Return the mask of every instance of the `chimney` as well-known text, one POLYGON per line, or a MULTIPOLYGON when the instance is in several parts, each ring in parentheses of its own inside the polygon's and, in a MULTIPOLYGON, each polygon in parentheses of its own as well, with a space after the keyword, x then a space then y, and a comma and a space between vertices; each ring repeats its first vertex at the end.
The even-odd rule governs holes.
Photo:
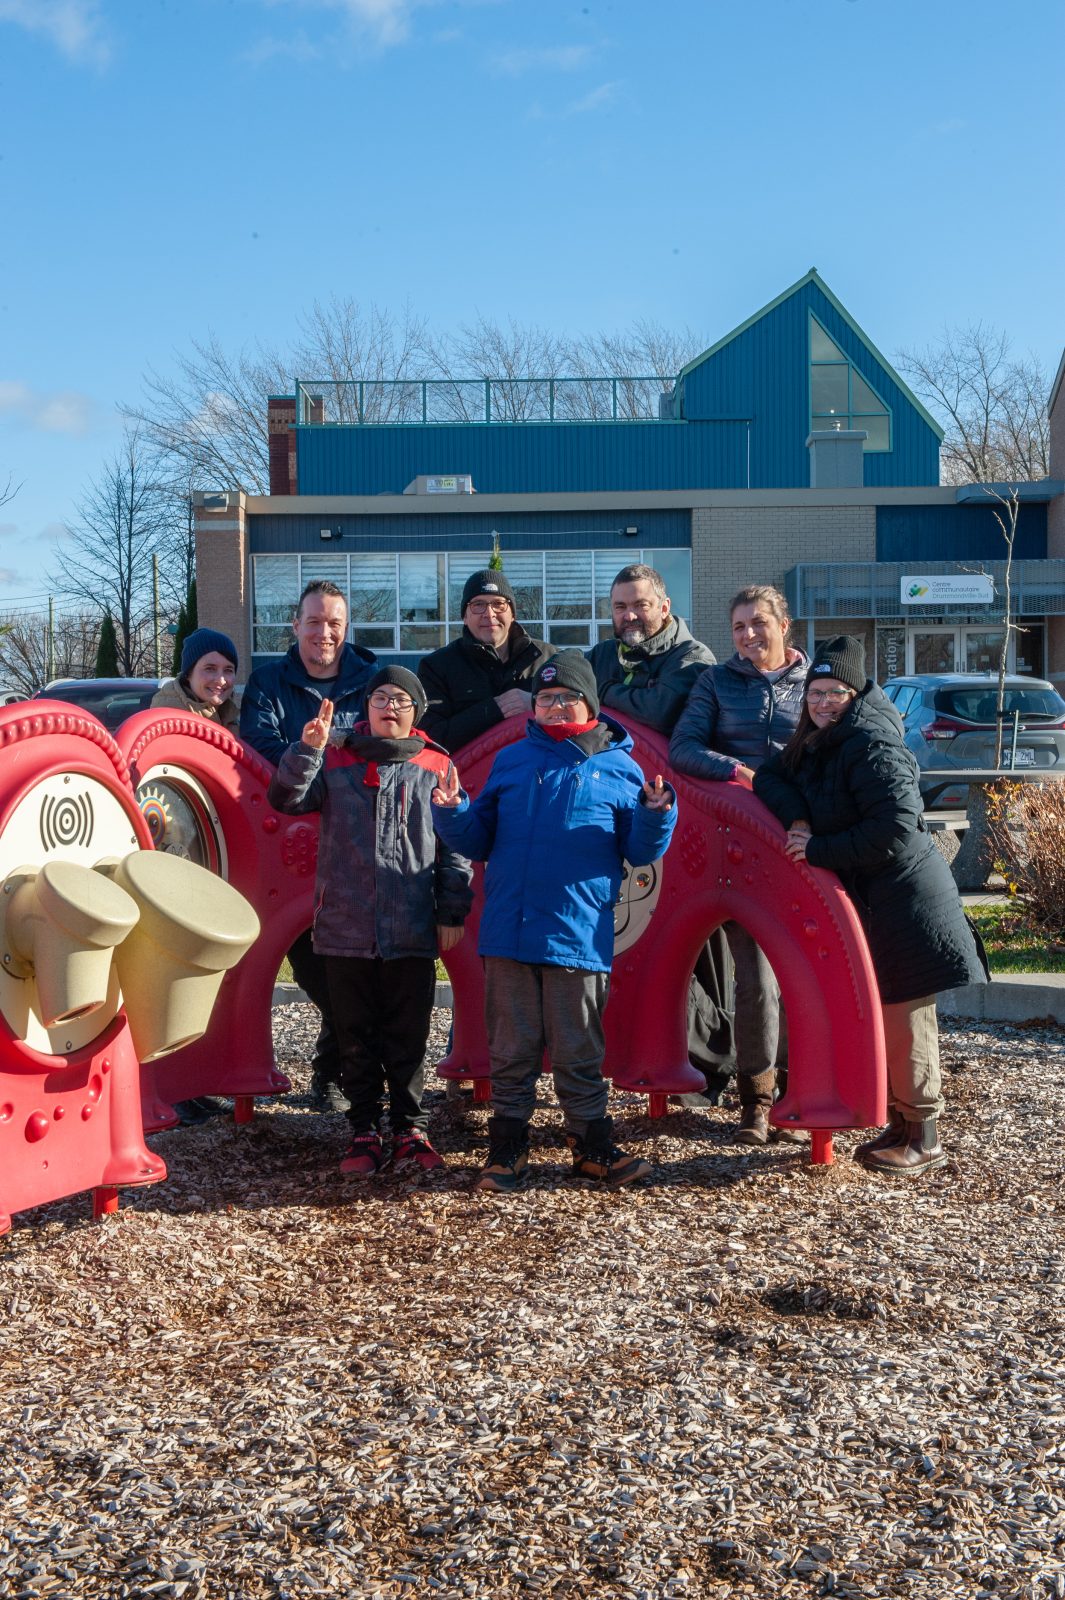
POLYGON ((814 430, 807 437, 806 444, 810 457, 810 487, 818 489, 841 488, 860 488, 864 486, 863 445, 868 436, 866 430, 814 430))
POLYGON ((292 495, 297 492, 296 477, 296 399, 292 396, 269 396, 268 402, 269 491, 271 495, 292 495))

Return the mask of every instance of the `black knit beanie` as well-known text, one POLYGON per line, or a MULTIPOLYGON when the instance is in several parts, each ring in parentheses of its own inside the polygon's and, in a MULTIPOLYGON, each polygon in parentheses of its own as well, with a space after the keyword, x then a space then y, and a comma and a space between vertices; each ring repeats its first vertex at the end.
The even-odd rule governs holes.
POLYGON ((818 647, 813 657, 806 679, 806 690, 816 678, 833 677, 858 692, 864 691, 868 682, 865 661, 865 649, 863 641, 854 636, 838 635, 826 641, 818 647))
POLYGON ((401 666, 393 665, 380 668, 367 682, 365 692, 366 703, 374 691, 383 687, 393 687, 408 694, 414 703, 416 724, 421 719, 427 709, 427 696, 419 678, 412 672, 401 666))
POLYGON ((512 611, 516 615, 515 597, 511 585, 502 571, 484 569, 472 574, 465 583, 462 594, 462 611, 463 615, 471 600, 480 596, 506 599, 510 604, 512 611))
POLYGON ((567 650, 555 655, 542 664, 532 681, 531 690, 534 701, 537 694, 542 690, 568 689, 581 695, 588 704, 593 721, 598 717, 600 706, 595 676, 590 664, 579 650, 567 650))

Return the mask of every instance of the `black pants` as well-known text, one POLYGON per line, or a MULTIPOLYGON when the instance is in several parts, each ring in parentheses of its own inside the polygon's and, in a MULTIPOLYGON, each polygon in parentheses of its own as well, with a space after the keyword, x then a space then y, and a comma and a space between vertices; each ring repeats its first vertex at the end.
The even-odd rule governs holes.
POLYGON ((315 1079, 339 1084, 340 1070, 339 1050, 334 1025, 324 958, 313 951, 311 930, 307 929, 295 942, 287 954, 295 981, 321 1013, 321 1024, 315 1047, 312 1069, 315 1079))
POLYGON ((351 1106, 347 1117, 355 1133, 364 1133, 379 1126, 387 1086, 392 1134, 416 1127, 426 1129, 429 1115, 423 1108, 424 1063, 435 992, 435 962, 430 956, 393 959, 344 957, 323 957, 339 1049, 341 1087, 351 1106))
POLYGON ((724 930, 721 926, 711 934, 699 953, 689 986, 688 1007, 688 1058, 707 1078, 708 1092, 718 1092, 735 1069, 733 965, 724 930))

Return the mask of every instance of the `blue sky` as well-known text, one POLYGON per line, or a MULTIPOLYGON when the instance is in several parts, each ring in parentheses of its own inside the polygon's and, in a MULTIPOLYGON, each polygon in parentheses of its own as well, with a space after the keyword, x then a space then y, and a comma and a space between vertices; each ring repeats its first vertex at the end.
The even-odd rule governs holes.
POLYGON ((885 354, 933 340, 946 324, 986 320, 1055 370, 1065 338, 1061 288, 1065 241, 1060 173, 1062 0, 1004 7, 996 0, 659 0, 24 0, 0 1, 0 487, 9 473, 23 488, 0 512, 0 608, 46 595, 59 532, 120 435, 116 403, 139 396, 144 369, 168 370, 193 338, 285 344, 311 302, 338 294, 399 309, 407 302, 439 332, 482 314, 576 333, 629 326, 642 317, 720 337, 814 265, 885 354))

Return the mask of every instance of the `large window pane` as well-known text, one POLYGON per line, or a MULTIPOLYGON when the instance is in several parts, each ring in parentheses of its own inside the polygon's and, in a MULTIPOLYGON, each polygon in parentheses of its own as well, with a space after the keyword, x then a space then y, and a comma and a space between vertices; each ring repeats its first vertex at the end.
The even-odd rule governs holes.
MULTIPOLYGON (((504 572, 515 594, 517 619, 526 627, 531 623, 541 627, 545 616, 544 603, 543 558, 540 552, 513 553, 505 552, 503 556, 504 572)), ((531 631, 535 634, 535 626, 531 631)))
POLYGON ((853 427, 867 431, 868 437, 864 445, 865 451, 880 450, 886 451, 890 449, 890 428, 889 417, 860 416, 853 419, 853 427))
POLYGON ((812 361, 832 361, 845 360, 843 353, 815 319, 811 316, 810 323, 810 355, 812 361))
POLYGON ((600 618, 611 618, 610 592, 612 583, 618 572, 626 565, 630 564, 636 560, 636 553, 632 555, 631 560, 624 554, 614 550, 594 551, 594 566, 595 570, 594 591, 595 602, 594 615, 600 618))
POLYGON ((848 367, 840 366, 811 366, 811 409, 815 415, 829 413, 847 414, 848 408, 848 367))
POLYGON ((402 624, 400 628, 400 651, 425 653, 436 650, 446 644, 444 624, 402 624))
POLYGON ((408 622, 439 621, 444 620, 444 556, 440 554, 402 553, 399 559, 399 603, 401 620, 408 622))
POLYGON ((487 568, 490 557, 489 552, 461 552, 448 555, 448 617, 451 622, 461 622, 462 608, 461 603, 462 591, 467 580, 473 573, 487 568))
POLYGON ((590 642, 589 633, 591 624, 554 623, 549 626, 548 635, 551 643, 560 648, 573 648, 588 649, 590 642))
POLYGON ((334 583, 348 599, 348 557, 346 553, 324 555, 303 555, 301 559, 301 589, 313 581, 328 581, 334 583))
POLYGON ((852 391, 851 408, 854 413, 868 413, 886 415, 886 408, 872 389, 858 373, 852 369, 852 391))
POLYGON ((395 648, 395 629, 391 624, 386 627, 376 626, 364 626, 360 625, 354 633, 354 643, 365 648, 376 651, 382 649, 391 650, 395 648))
POLYGON ((558 551, 546 555, 547 606, 546 615, 549 620, 590 619, 592 612, 592 552, 558 551))
POLYGON ((291 625, 256 625, 254 629, 254 653, 285 654, 294 641, 291 625))
POLYGON ((362 623, 392 623, 396 618, 396 556, 391 553, 352 554, 350 575, 351 595, 350 605, 352 623, 357 626, 362 623))
POLYGON ((689 622, 691 615, 691 562, 690 551, 683 549, 644 550, 643 560, 661 573, 671 602, 671 610, 689 622))
POLYGON ((300 592, 298 558, 294 555, 258 556, 253 558, 253 636, 255 653, 283 654, 293 642, 291 623, 300 592))

